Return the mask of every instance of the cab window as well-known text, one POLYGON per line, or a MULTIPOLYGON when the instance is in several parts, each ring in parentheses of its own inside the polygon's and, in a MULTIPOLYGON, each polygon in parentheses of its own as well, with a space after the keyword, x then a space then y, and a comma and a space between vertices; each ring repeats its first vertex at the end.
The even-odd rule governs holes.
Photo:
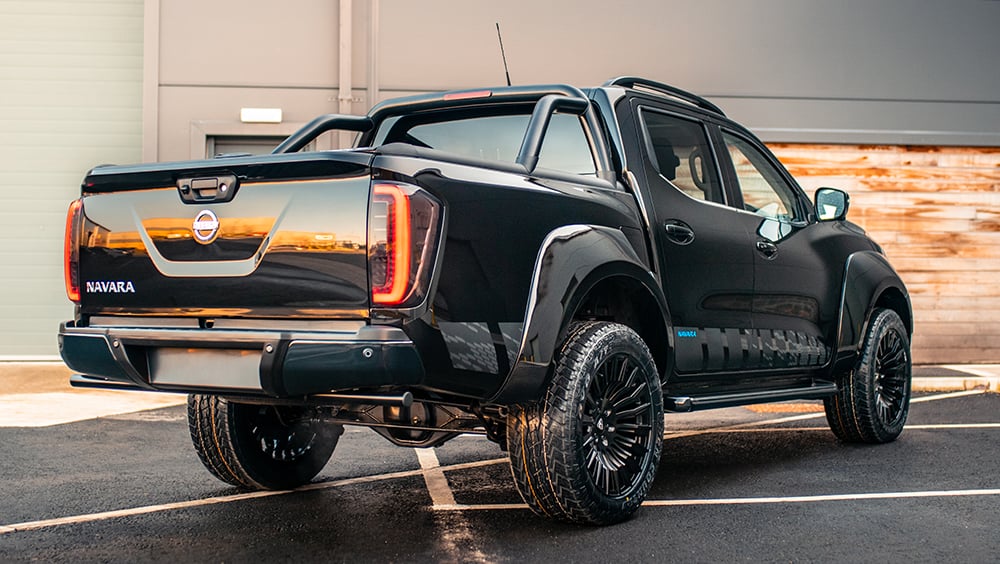
MULTIPOLYGON (((466 157, 511 163, 515 162, 530 119, 530 114, 455 114, 443 112, 416 120, 390 119, 383 123, 375 140, 375 145, 398 142, 439 150, 466 157)), ((576 115, 556 113, 551 118, 544 137, 537 167, 580 175, 596 176, 596 164, 581 119, 576 115)))
POLYGON ((716 169, 706 131, 700 123, 673 115, 643 108, 641 114, 648 160, 650 164, 660 176, 686 195, 694 199, 719 203, 725 203, 720 184, 716 174, 716 169))
POLYGON ((723 130, 723 136, 734 171, 745 210, 771 219, 790 220, 803 219, 798 216, 799 208, 794 190, 759 149, 746 140, 723 130))

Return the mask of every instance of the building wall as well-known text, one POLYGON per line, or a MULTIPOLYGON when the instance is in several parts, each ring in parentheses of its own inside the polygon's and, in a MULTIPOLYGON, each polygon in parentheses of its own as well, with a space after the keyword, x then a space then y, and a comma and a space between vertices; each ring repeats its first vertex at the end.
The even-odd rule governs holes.
POLYGON ((643 0, 615 3, 584 0, 476 2, 381 0, 379 35, 379 79, 383 91, 404 92, 502 83, 504 78, 494 23, 501 23, 512 80, 521 84, 560 82, 582 85, 597 84, 612 76, 636 74, 667 82, 706 96, 768 140, 806 142, 975 145, 1000 146, 1000 73, 990 72, 1000 48, 1000 3, 987 1, 937 2, 931 0, 843 1, 803 0, 704 0, 697 2, 643 0))
MULTIPOLYGON (((515 84, 563 82, 592 86, 614 76, 636 74, 664 81, 707 96, 768 141, 809 191, 821 185, 839 186, 853 193, 852 219, 868 229, 884 247, 912 291, 916 320, 914 355, 919 362, 1000 361, 1000 270, 997 257, 998 152, 984 147, 1000 147, 1000 74, 987 72, 1000 48, 1000 2, 947 3, 907 0, 886 2, 798 0, 671 2, 640 0, 615 5, 589 0, 481 2, 383 0, 354 3, 352 15, 350 112, 363 113, 374 101, 421 92, 502 84, 505 78, 495 24, 500 23, 511 77, 515 84)), ((282 6, 266 2, 172 0, 160 3, 158 157, 164 161, 204 155, 204 136, 224 132, 288 132, 317 114, 337 112, 341 45, 338 3, 318 0, 298 2, 295 15, 282 6), (240 107, 282 107, 287 120, 283 125, 239 124, 240 107)))
MULTIPOLYGON (((997 185, 994 147, 1000 147, 1000 73, 990 72, 1000 51, 1000 2, 763 0, 752 2, 635 0, 618 4, 589 0, 458 2, 451 0, 352 0, 348 36, 341 36, 341 1, 299 0, 289 4, 262 0, 113 0, 69 2, 0 0, 0 79, 15 81, 20 98, 0 97, 0 176, 7 203, 0 218, 4 267, 0 357, 55 355, 54 326, 71 311, 61 292, 62 217, 85 169, 100 162, 163 161, 203 157, 213 136, 285 136, 318 114, 347 111, 362 114, 376 101, 419 92, 502 84, 505 78, 494 24, 501 24, 511 78, 515 84, 563 82, 594 86, 613 76, 636 74, 667 82, 707 96, 774 146, 808 188, 818 183, 844 187, 854 194, 852 218, 869 228, 888 251, 913 289, 917 318, 917 358, 926 361, 1000 360, 993 348, 995 297, 972 285, 1000 287, 989 245, 993 242, 997 185), (281 108, 282 123, 241 123, 240 108, 281 108), (976 353, 952 345, 976 334, 976 353), (951 247, 933 242, 933 234, 944 234, 951 247), (948 154, 945 167, 925 164, 948 154), (9 188, 25 184, 37 187, 30 192, 9 188)), ((326 138, 319 148, 335 147, 346 139, 326 138)))
MULTIPOLYGON (((518 84, 563 82, 594 86, 614 76, 636 74, 668 82, 708 97, 769 142, 976 146, 1000 146, 1000 73, 987 72, 1000 48, 1000 2, 975 1, 952 3, 915 0, 825 2, 821 0, 793 0, 673 2, 638 0, 612 5, 594 0, 455 2, 451 0, 353 0, 350 43, 351 112, 362 113, 377 101, 404 94, 502 84, 505 78, 495 25, 500 23, 512 80, 518 84)), ((293 8, 264 0, 169 0, 145 0, 158 20, 154 37, 147 37, 147 51, 158 50, 157 69, 146 68, 148 82, 160 98, 155 110, 146 114, 146 159, 187 159, 201 147, 192 148, 192 122, 210 122, 212 128, 275 130, 276 126, 239 126, 240 107, 282 107, 287 130, 321 113, 338 112, 340 55, 339 2, 332 0, 298 0, 293 8)))
POLYGON ((28 0, 0 2, 0 204, 0 359, 55 357, 58 322, 71 318, 73 309, 65 294, 63 279, 63 240, 66 212, 70 201, 78 197, 80 182, 86 170, 99 163, 138 161, 141 155, 142 0, 79 2, 28 0))
POLYGON ((910 290, 916 329, 912 344, 914 361, 928 363, 994 362, 1000 360, 1000 181, 1000 148, 967 148, 940 146, 895 146, 774 144, 770 147, 810 193, 820 186, 838 186, 851 194, 850 219, 865 228, 882 247, 910 290))
MULTIPOLYGON (((155 89, 156 109, 146 114, 147 142, 144 157, 148 160, 170 161, 204 157, 205 136, 217 135, 288 135, 317 115, 339 111, 340 34, 338 1, 325 0, 296 0, 293 10, 290 5, 264 0, 203 2, 199 0, 146 0, 156 37, 146 36, 147 49, 158 50, 156 68, 147 68, 147 88, 155 89), (241 124, 240 108, 281 108, 283 120, 281 124, 241 124)), ((352 3, 351 52, 352 83, 365 84, 371 3, 358 0, 352 3)), ((351 93, 358 101, 349 105, 349 112, 363 114, 368 109, 363 89, 351 93)))

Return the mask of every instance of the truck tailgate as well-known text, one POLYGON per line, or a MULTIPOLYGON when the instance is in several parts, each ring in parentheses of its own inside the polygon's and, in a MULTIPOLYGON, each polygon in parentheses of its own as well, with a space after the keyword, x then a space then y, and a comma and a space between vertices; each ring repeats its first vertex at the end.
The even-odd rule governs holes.
POLYGON ((370 297, 367 266, 367 224, 370 184, 370 155, 356 152, 328 152, 307 154, 264 156, 174 164, 97 168, 86 178, 82 206, 84 218, 80 234, 79 275, 81 313, 97 314, 189 315, 203 317, 300 317, 355 318, 367 316, 370 297))

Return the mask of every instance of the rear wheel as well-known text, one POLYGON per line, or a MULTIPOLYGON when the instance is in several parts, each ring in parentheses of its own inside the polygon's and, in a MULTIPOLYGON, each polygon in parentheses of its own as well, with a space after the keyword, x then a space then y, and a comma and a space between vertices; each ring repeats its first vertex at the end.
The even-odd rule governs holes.
POLYGON ((827 420, 834 433, 844 442, 883 443, 894 441, 902 431, 907 417, 911 390, 911 360, 908 333, 897 313, 887 309, 877 309, 873 313, 860 359, 854 369, 840 377, 838 381, 838 393, 824 401, 827 420))
POLYGON ((587 322, 573 326, 558 355, 552 381, 544 398, 537 402, 512 407, 508 417, 508 446, 514 480, 523 499, 536 514, 573 522, 603 525, 626 520, 638 509, 651 487, 659 461, 662 446, 663 420, 662 398, 655 364, 646 345, 636 333, 624 325, 601 322, 587 322))
POLYGON ((189 429, 196 451, 206 468, 219 479, 236 486, 249 489, 290 489, 310 482, 328 462, 343 430, 343 426, 322 420, 314 410, 308 408, 235 403, 215 396, 205 395, 190 395, 188 399, 188 413, 189 429))

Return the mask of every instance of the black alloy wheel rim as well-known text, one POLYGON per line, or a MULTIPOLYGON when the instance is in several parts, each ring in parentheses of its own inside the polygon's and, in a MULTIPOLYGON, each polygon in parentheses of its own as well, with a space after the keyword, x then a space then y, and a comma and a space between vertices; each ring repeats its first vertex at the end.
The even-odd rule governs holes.
POLYGON ((291 412, 281 413, 277 407, 252 407, 250 415, 252 444, 266 457, 278 461, 293 462, 305 456, 312 448, 318 436, 311 419, 301 417, 299 413, 291 412))
POLYGON ((889 329, 880 337, 874 361, 875 379, 875 392, 876 410, 881 422, 889 426, 894 425, 902 415, 905 407, 908 367, 909 365, 908 356, 901 337, 896 330, 889 329))
POLYGON ((651 393, 641 366, 629 354, 619 353, 605 360, 594 375, 586 395, 582 418, 584 463, 593 485, 606 496, 620 498, 630 495, 641 482, 644 468, 648 466, 653 441, 654 415, 651 393))

